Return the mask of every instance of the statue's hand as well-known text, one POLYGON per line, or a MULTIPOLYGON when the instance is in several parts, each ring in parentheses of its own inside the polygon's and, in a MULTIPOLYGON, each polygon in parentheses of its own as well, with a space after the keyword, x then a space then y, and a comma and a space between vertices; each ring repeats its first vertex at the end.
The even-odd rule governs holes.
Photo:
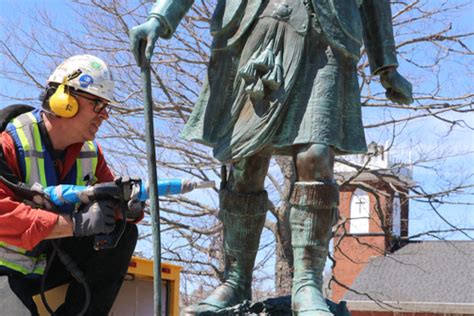
POLYGON ((412 87, 411 83, 402 76, 394 69, 390 69, 381 73, 380 77, 382 85, 386 90, 386 95, 388 99, 399 104, 410 104, 413 102, 412 91, 412 87))
POLYGON ((143 67, 145 65, 150 62, 156 42, 162 32, 162 26, 160 22, 157 18, 152 17, 146 22, 140 25, 134 27, 130 30, 129 34, 130 40, 131 50, 139 67, 143 67))

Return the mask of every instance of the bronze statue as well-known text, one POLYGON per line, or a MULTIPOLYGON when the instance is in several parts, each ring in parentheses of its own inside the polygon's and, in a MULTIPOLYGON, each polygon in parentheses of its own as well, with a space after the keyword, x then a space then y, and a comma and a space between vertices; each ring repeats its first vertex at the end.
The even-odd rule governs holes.
MULTIPOLYGON (((292 291, 292 309, 294 315, 332 315, 321 293, 322 274, 328 251, 331 229, 338 217, 338 187, 333 178, 334 156, 366 152, 366 145, 361 118, 361 108, 356 66, 360 56, 360 47, 364 43, 368 55, 372 73, 380 76, 388 98, 395 102, 408 104, 412 102, 411 84, 395 71, 398 66, 391 22, 390 0, 218 0, 210 25, 213 40, 207 78, 194 110, 183 132, 184 138, 210 146, 216 158, 232 166, 227 185, 220 193, 220 218, 224 225, 224 245, 226 261, 226 280, 203 302, 185 309, 184 315, 201 315, 237 304, 251 297, 252 272, 267 208, 267 194, 264 188, 264 181, 272 154, 292 155, 297 173, 297 180, 292 191, 290 216, 294 262, 294 271, 292 291)), ((194 0, 157 0, 153 7, 147 22, 132 29, 130 33, 132 49, 139 65, 150 60, 157 38, 170 38, 180 21, 192 4, 194 0)))

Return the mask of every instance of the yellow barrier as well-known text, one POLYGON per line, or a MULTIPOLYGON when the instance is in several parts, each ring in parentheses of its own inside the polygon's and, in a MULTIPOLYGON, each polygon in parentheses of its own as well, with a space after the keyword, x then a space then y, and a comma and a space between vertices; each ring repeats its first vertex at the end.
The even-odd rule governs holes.
MULTIPOLYGON (((153 261, 137 257, 133 257, 130 263, 128 271, 121 289, 113 306, 110 314, 111 316, 148 315, 153 315, 153 261)), ((162 297, 163 315, 179 316, 179 285, 181 267, 167 263, 162 263, 162 297)), ((64 300, 65 295, 68 285, 64 285, 46 292, 47 301, 53 310, 60 306, 64 300)), ((38 294, 34 298, 41 316, 48 314, 38 294)), ((84 302, 78 302, 79 305, 84 302)))

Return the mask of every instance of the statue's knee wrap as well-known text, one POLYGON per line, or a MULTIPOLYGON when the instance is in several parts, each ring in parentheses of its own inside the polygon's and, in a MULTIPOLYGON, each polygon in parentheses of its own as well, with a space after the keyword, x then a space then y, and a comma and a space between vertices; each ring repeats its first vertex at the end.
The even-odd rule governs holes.
POLYGON ((260 236, 268 207, 268 197, 266 191, 255 194, 245 194, 233 192, 226 190, 221 190, 220 195, 220 210, 219 217, 223 224, 224 228, 224 248, 226 253, 237 256, 241 253, 256 253, 258 249, 260 236))
POLYGON ((294 273, 292 293, 292 310, 295 315, 331 315, 322 293, 322 275, 328 252, 328 247, 332 232, 332 226, 337 222, 338 214, 337 208, 339 201, 339 191, 336 183, 318 182, 296 182, 290 201, 291 206, 290 219, 294 260, 294 273))
POLYGON ((336 223, 338 215, 337 208, 339 201, 339 189, 337 183, 309 182, 296 182, 290 199, 290 203, 292 207, 290 213, 290 219, 292 234, 292 247, 318 246, 329 241, 331 234, 331 228, 336 223))

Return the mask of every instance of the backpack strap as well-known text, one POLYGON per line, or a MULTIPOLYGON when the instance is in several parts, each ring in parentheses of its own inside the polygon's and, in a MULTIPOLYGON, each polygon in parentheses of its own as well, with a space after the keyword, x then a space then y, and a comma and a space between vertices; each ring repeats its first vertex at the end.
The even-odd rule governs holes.
POLYGON ((15 118, 16 117, 24 113, 33 111, 35 108, 29 105, 21 104, 14 104, 6 107, 0 110, 0 132, 4 131, 9 122, 15 118))

